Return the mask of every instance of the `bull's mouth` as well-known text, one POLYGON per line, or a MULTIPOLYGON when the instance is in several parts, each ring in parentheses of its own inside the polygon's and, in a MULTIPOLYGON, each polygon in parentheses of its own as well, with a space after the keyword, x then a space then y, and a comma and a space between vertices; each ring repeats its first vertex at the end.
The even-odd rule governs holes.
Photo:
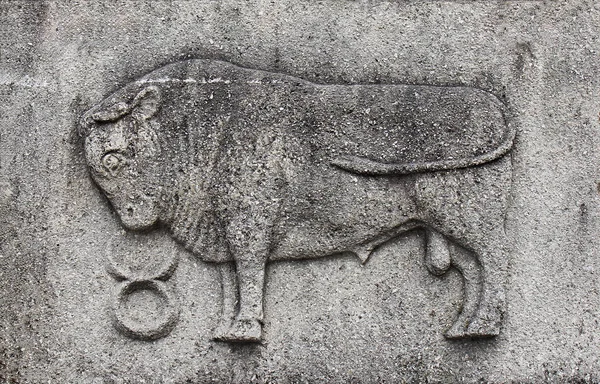
POLYGON ((122 215, 121 213, 120 218, 122 223, 124 227, 130 230, 135 231, 145 231, 153 228, 157 224, 157 220, 147 221, 141 220, 137 217, 130 215, 122 215))
POLYGON ((133 231, 143 231, 148 230, 156 226, 158 222, 158 216, 156 211, 157 210, 145 203, 144 205, 137 207, 130 205, 125 206, 123 209, 116 209, 117 212, 124 227, 133 231))

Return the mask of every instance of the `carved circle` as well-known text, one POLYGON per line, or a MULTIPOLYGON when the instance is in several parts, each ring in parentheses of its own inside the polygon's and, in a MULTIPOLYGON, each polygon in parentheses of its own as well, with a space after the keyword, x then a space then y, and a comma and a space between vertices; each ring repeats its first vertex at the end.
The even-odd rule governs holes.
POLYGON ((121 282, 117 287, 117 293, 113 305, 113 323, 116 328, 125 335, 129 337, 141 340, 153 340, 161 338, 169 334, 176 324, 179 317, 179 306, 175 295, 172 291, 164 282, 156 280, 136 280, 121 282), (159 298, 163 304, 162 308, 164 312, 159 318, 154 321, 144 322, 137 321, 129 316, 126 309, 128 300, 134 293, 138 293, 144 291, 146 291, 159 298))

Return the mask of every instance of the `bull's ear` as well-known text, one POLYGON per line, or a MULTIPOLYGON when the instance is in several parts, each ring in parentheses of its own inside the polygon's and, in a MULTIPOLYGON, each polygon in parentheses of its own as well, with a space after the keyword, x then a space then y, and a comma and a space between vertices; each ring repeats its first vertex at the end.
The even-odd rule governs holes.
POLYGON ((131 105, 131 111, 132 115, 135 115, 144 119, 149 119, 156 114, 160 107, 160 101, 161 101, 159 89, 154 86, 149 86, 140 91, 136 96, 133 101, 131 105))

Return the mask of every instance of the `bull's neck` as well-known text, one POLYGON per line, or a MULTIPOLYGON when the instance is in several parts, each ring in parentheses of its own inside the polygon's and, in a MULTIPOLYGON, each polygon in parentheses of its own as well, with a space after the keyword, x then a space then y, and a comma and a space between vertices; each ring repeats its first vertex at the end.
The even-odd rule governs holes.
POLYGON ((207 232, 207 219, 206 215, 210 210, 208 203, 208 198, 204 192, 203 185, 199 185, 199 180, 187 174, 177 177, 175 185, 166 186, 166 189, 171 191, 163 194, 162 201, 164 205, 162 222, 168 227, 174 238, 188 249, 193 252, 197 251, 202 241, 201 236, 207 232))

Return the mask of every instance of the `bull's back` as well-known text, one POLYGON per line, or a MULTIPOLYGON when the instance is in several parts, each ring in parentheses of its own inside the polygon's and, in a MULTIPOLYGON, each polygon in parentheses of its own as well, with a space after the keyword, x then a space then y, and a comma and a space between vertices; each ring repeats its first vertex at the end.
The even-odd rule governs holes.
POLYGON ((174 145, 175 149, 200 154, 228 149, 227 154, 259 158, 269 152, 269 144, 276 140, 284 141, 289 158, 301 157, 308 153, 317 161, 326 162, 359 174, 404 174, 478 165, 499 157, 511 147, 514 133, 505 122, 502 103, 490 93, 467 87, 444 87, 394 84, 360 85, 317 84, 289 75, 239 67, 230 63, 212 60, 190 60, 169 65, 151 73, 136 82, 134 86, 139 88, 152 84, 157 85, 163 94, 162 118, 165 128, 186 143, 174 145), (373 169, 378 164, 396 165, 394 169, 385 168, 373 169))

